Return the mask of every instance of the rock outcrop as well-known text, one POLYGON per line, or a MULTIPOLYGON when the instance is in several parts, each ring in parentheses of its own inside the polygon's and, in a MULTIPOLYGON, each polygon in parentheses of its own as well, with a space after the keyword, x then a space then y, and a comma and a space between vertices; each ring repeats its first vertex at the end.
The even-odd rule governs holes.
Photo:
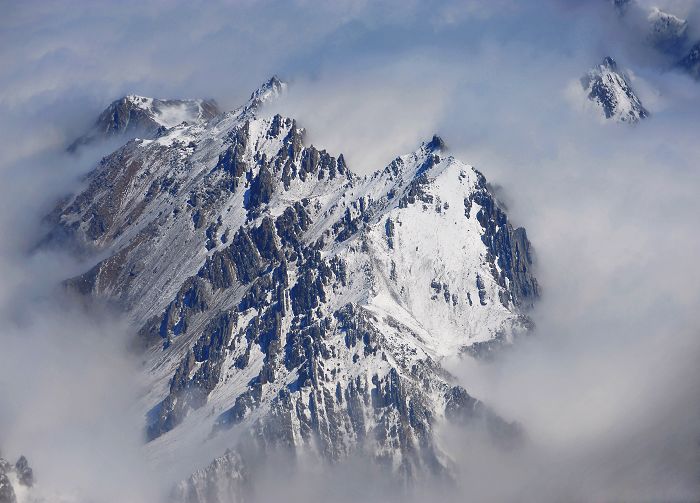
POLYGON ((585 75, 581 80, 581 84, 587 97, 600 111, 603 117, 613 121, 634 124, 650 116, 630 85, 628 77, 620 71, 616 62, 611 57, 605 57, 601 63, 585 75))
POLYGON ((27 460, 24 456, 20 456, 16 463, 13 465, 5 459, 0 456, 0 503, 17 503, 17 489, 21 486, 27 488, 31 488, 34 484, 34 479, 33 472, 27 460))

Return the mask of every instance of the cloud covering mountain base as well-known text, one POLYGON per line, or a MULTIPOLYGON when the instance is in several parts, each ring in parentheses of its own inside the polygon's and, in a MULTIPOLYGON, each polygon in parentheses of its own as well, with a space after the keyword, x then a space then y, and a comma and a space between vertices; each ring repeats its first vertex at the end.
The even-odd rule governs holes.
MULTIPOLYGON (((134 329, 110 306, 82 305, 64 297, 59 282, 89 268, 96 258, 78 259, 67 251, 31 251, 43 232, 40 221, 59 197, 78 188, 81 178, 110 147, 100 147, 75 158, 63 151, 115 97, 131 93, 167 98, 214 97, 224 110, 241 103, 249 91, 275 72, 292 81, 283 109, 307 129, 309 141, 334 153, 344 152, 351 169, 367 174, 438 131, 454 156, 475 165, 495 184, 515 223, 526 227, 536 252, 542 298, 533 312, 536 330, 489 362, 456 357, 448 367, 469 390, 506 418, 520 422, 528 438, 522 447, 505 451, 492 445, 483 431, 445 429, 442 434, 454 448, 458 482, 447 490, 440 484, 398 489, 388 480, 376 477, 358 459, 330 469, 307 467, 283 477, 272 467, 261 475, 257 496, 261 502, 282 495, 293 501, 341 501, 361 497, 371 501, 466 497, 480 501, 695 501, 700 496, 700 375, 696 364, 700 326, 697 217, 700 213, 697 128, 700 123, 700 86, 683 73, 671 70, 631 42, 635 31, 620 26, 608 4, 577 6, 578 2, 500 2, 379 4, 336 3, 332 6, 245 1, 198 10, 184 4, 125 4, 102 10, 86 4, 84 10, 30 2, 10 7, 0 23, 0 123, 1 130, 0 245, 0 447, 7 456, 26 454, 35 469, 39 493, 72 495, 92 501, 151 501, 168 494, 176 473, 151 464, 142 447, 142 415, 134 405, 142 394, 138 361, 125 350, 134 329), (633 67, 634 85, 652 118, 632 128, 606 124, 571 99, 571 83, 606 54, 633 67)), ((661 6, 693 21, 698 16, 693 3, 671 2, 661 6)))

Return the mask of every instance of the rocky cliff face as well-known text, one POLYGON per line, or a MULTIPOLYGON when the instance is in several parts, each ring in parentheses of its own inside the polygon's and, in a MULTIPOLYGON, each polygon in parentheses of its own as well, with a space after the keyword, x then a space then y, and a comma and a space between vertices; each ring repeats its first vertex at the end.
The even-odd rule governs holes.
POLYGON ((619 70, 616 62, 611 57, 605 57, 601 64, 589 71, 581 80, 581 84, 588 98, 600 111, 605 118, 613 121, 634 124, 650 115, 634 92, 625 74, 619 70))
POLYGON ((343 157, 304 143, 304 132, 293 119, 274 114, 274 100, 287 86, 274 77, 257 90, 243 107, 199 123, 174 125, 150 139, 134 139, 102 160, 86 181, 87 188, 53 213, 56 231, 108 256, 83 275, 69 281, 70 288, 119 301, 139 328, 136 344, 144 353, 152 391, 145 399, 147 448, 164 462, 191 439, 211 445, 211 459, 178 487, 178 498, 190 501, 221 501, 244 492, 251 467, 240 453, 282 451, 336 462, 361 452, 393 474, 409 480, 428 474, 449 477, 450 451, 436 441, 435 427, 443 421, 482 421, 502 440, 515 440, 519 428, 501 419, 459 385, 441 366, 442 358, 466 351, 483 355, 531 327, 526 312, 538 296, 538 285, 532 274, 533 253, 524 228, 514 228, 480 172, 447 154, 442 140, 435 137, 371 175, 360 178, 349 169, 343 157))

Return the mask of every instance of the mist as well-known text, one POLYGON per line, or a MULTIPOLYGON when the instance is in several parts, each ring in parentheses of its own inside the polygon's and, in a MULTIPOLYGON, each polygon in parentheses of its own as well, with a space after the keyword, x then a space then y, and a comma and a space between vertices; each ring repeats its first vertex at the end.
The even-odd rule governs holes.
MULTIPOLYGON (((696 363, 700 347, 700 289, 698 217, 700 213, 699 83, 671 67, 669 58, 645 45, 641 14, 653 4, 690 20, 689 34, 697 37, 700 17, 696 1, 638 2, 628 20, 621 20, 607 2, 538 1, 534 2, 280 2, 251 0, 202 5, 182 2, 126 2, 109 6, 31 2, 5 6, 0 25, 0 235, 0 446, 5 457, 29 456, 42 489, 96 501, 152 501, 161 497, 176 480, 174 473, 149 462, 143 448, 138 362, 125 352, 133 327, 109 306, 84 306, 64 297, 59 282, 87 270, 96 258, 78 258, 66 251, 32 251, 42 234, 41 220, 60 197, 78 189, 84 176, 109 149, 106 145, 77 157, 66 155, 64 147, 85 130, 110 101, 128 93, 167 98, 212 97, 226 110, 243 103, 250 91, 274 73, 291 82, 288 93, 276 108, 306 128, 308 141, 335 154, 342 152, 355 173, 369 174, 439 133, 453 156, 478 168, 494 186, 514 223, 525 227, 535 250, 542 297, 531 314, 536 330, 488 362, 462 357, 444 363, 466 389, 505 418, 522 424, 528 440, 516 451, 496 449, 479 429, 443 431, 457 466, 456 487, 429 486, 412 489, 415 502, 442 495, 445 500, 506 501, 696 501, 700 496, 700 371, 696 363), (602 122, 580 94, 579 77, 609 54, 625 69, 652 118, 634 127, 602 122)), ((261 474, 260 502, 291 493, 300 501, 388 500, 393 488, 368 474, 360 459, 334 469, 310 469, 300 481, 261 474)), ((200 453, 179 463, 198 468, 200 453)))

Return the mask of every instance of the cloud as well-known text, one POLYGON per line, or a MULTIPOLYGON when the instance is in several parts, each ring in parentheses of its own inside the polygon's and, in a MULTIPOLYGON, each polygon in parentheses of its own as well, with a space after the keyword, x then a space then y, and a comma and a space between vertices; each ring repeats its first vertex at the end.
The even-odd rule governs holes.
MULTIPOLYGON (((468 390, 526 428, 530 443, 520 451, 502 454, 475 433, 445 431, 451 445, 460 445, 462 491, 491 502, 523 496, 533 500, 694 500, 700 492, 697 480, 700 418, 696 368, 700 272, 696 266, 700 201, 698 85, 683 75, 666 71, 657 56, 640 42, 641 26, 620 21, 606 3, 545 0, 538 2, 335 2, 331 3, 247 1, 201 5, 182 2, 131 2, 109 5, 26 2, 10 6, 0 22, 0 175, 0 233, 0 328, 0 441, 5 451, 26 451, 42 484, 65 488, 73 483, 91 495, 106 485, 122 500, 157 494, 167 476, 156 476, 139 446, 141 418, 133 406, 142 390, 122 345, 132 328, 109 310, 84 311, 67 305, 54 292, 60 280, 89 266, 58 253, 27 254, 41 232, 38 222, 60 195, 75 189, 101 152, 75 159, 62 152, 109 101, 129 92, 166 97, 215 97, 226 109, 236 106, 263 80, 275 72, 293 83, 279 109, 298 119, 315 145, 346 154, 352 169, 368 174, 438 132, 454 155, 480 169, 492 183, 499 184, 513 221, 526 227, 536 251, 543 298, 533 314, 538 330, 492 363, 457 360, 449 365, 468 390), (634 84, 653 117, 635 128, 599 123, 597 116, 572 104, 566 90, 591 66, 610 53, 635 74, 634 84)), ((695 4, 671 1, 664 7, 695 19, 695 4)), ((310 502, 329 495, 329 486, 320 481, 307 487, 310 502)), ((341 474, 369 487, 364 471, 352 469, 341 474)), ((379 487, 368 499, 386 497, 386 488, 379 487)))

